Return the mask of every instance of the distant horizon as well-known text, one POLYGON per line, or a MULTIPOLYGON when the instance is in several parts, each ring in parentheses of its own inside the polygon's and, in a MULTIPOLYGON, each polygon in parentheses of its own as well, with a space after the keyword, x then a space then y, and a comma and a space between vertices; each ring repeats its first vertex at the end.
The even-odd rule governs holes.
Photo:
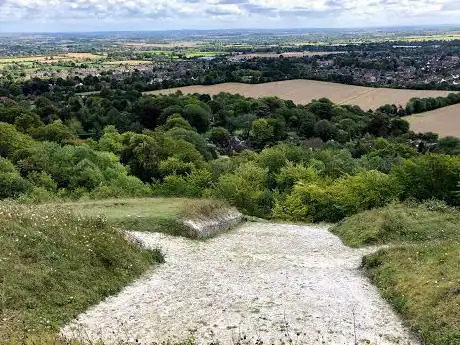
POLYGON ((355 28, 436 25, 447 25, 458 22, 460 15, 460 2, 456 0, 287 0, 131 0, 77 0, 36 0, 32 1, 22 0, 0 0, 0 32, 8 33, 103 32, 126 31, 159 31, 183 29, 196 30, 209 30, 215 28, 219 30, 241 28, 256 29, 311 28, 355 28))
POLYGON ((0 35, 7 34, 69 34, 114 33, 158 33, 181 32, 223 32, 254 31, 258 32, 271 31, 324 31, 347 30, 361 30, 396 29, 429 29, 454 28, 460 30, 460 24, 421 24, 419 25, 414 24, 410 25, 396 25, 356 26, 330 27, 325 26, 323 27, 247 27, 223 28, 188 28, 166 29, 117 29, 78 31, 71 30, 67 31, 1 31, 0 27, 0 35))

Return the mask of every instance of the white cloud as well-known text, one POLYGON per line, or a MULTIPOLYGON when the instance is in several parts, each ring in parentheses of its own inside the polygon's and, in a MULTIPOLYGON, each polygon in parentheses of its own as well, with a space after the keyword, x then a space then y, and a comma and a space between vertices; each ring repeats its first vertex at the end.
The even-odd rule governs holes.
POLYGON ((74 30, 115 29, 119 30, 142 29, 203 28, 236 27, 265 27, 272 26, 283 27, 296 26, 307 27, 311 26, 336 27, 386 25, 455 23, 460 13, 459 0, 0 0, 0 31, 15 29, 19 31, 31 31, 35 28, 53 30, 74 30))

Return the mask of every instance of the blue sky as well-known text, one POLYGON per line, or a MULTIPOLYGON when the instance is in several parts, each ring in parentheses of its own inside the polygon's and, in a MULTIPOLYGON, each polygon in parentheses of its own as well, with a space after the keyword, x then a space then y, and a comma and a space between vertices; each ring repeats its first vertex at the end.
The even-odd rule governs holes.
POLYGON ((69 31, 142 30, 199 29, 242 28, 344 27, 391 26, 433 24, 453 24, 460 23, 460 0, 0 0, 0 32, 69 31))

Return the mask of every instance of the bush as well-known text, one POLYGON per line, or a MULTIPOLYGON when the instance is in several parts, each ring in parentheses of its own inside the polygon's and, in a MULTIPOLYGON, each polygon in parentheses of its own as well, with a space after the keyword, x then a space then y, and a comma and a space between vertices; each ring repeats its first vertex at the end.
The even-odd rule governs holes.
POLYGON ((21 195, 18 199, 19 202, 24 203, 35 203, 33 204, 46 203, 51 202, 57 199, 57 195, 54 193, 43 187, 34 187, 26 194, 21 195))
POLYGON ((460 179, 460 157, 443 155, 437 155, 431 154, 407 160, 402 164, 394 168, 392 174, 397 182, 402 187, 402 199, 412 198, 420 201, 432 199, 433 198, 445 201, 451 205, 459 205, 459 199, 456 193, 460 179))
POLYGON ((8 160, 4 158, 0 158, 0 198, 14 198, 26 193, 32 189, 32 184, 20 176, 20 175, 13 163, 8 160))
POLYGON ((320 178, 317 171, 311 167, 305 167, 302 163, 294 164, 288 161, 288 164, 280 169, 280 171, 275 177, 278 189, 282 192, 291 192, 292 188, 297 182, 302 181, 302 183, 311 183, 319 180, 320 178))
POLYGON ((206 170, 196 170, 191 173, 184 176, 174 175, 166 176, 162 182, 155 183, 152 187, 154 195, 158 196, 193 197, 198 197, 202 196, 205 189, 211 187, 212 177, 212 173, 206 170))
POLYGON ((269 215, 271 208, 272 198, 271 194, 266 187, 268 179, 268 170, 257 166, 253 163, 246 163, 237 168, 234 173, 223 174, 215 186, 209 191, 209 195, 215 198, 227 200, 231 204, 237 207, 245 213, 252 216, 263 217, 269 215))
POLYGON ((287 196, 285 200, 279 200, 275 207, 274 216, 283 219, 298 221, 324 221, 335 222, 364 210, 385 205, 398 197, 399 190, 394 187, 394 183, 390 176, 384 174, 376 171, 361 172, 354 176, 347 176, 330 183, 325 180, 312 182, 298 182, 294 187, 293 191, 287 196))
POLYGON ((159 170, 162 176, 175 175, 186 175, 191 173, 195 168, 195 164, 188 162, 184 162, 180 160, 175 157, 170 157, 166 160, 160 162, 159 166, 159 170))

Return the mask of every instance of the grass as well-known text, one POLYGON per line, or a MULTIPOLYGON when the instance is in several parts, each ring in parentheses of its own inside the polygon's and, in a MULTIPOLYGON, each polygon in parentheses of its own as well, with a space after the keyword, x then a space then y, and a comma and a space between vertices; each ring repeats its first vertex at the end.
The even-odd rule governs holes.
POLYGON ((332 232, 340 236, 345 243, 354 247, 376 244, 385 244, 390 246, 363 259, 363 266, 382 294, 404 318, 413 331, 419 335, 425 345, 460 345, 460 231, 458 227, 460 219, 460 211, 449 207, 440 202, 430 201, 423 204, 394 204, 381 209, 367 211, 349 218, 332 228, 332 232))
POLYGON ((378 245, 392 243, 408 243, 406 242, 419 243, 429 241, 444 241, 460 239, 460 234, 458 226, 460 223, 460 212, 456 210, 439 203, 425 204, 393 204, 384 208, 367 211, 346 219, 332 228, 331 231, 343 239, 344 243, 352 247, 358 247, 368 245, 378 245))
POLYGON ((0 202, 0 344, 20 345, 18 344, 78 345, 74 342, 68 342, 56 337, 56 331, 90 306, 119 291, 153 265, 164 261, 160 250, 146 251, 127 241, 121 230, 156 231, 185 236, 191 235, 179 220, 211 217, 228 210, 227 204, 217 201, 174 198, 144 198, 78 202, 57 204, 25 205, 8 202, 0 202))
POLYGON ((221 52, 197 51, 193 51, 195 52, 188 52, 185 54, 187 58, 206 57, 215 57, 225 55, 225 53, 221 52))
POLYGON ((382 294, 404 317, 408 324, 423 340, 424 344, 443 345, 460 345, 460 242, 439 244, 428 244, 383 250, 364 259, 363 265, 368 271, 371 278, 380 290, 382 294))
POLYGON ((176 226, 177 221, 180 217, 181 212, 186 209, 188 204, 193 203, 191 200, 178 198, 143 198, 141 199, 122 199, 68 203, 63 206, 66 208, 71 209, 79 215, 91 217, 104 216, 110 225, 125 230, 147 232, 160 232, 180 236, 185 235, 183 231, 176 226))
POLYGON ((229 206, 225 203, 219 201, 211 200, 176 198, 144 198, 140 199, 120 199, 110 200, 81 202, 64 204, 64 208, 71 209, 78 214, 89 217, 104 216, 111 226, 125 230, 145 232, 155 232, 166 233, 175 236, 179 236, 192 238, 196 238, 196 234, 190 232, 190 230, 182 224, 182 220, 200 218, 208 218, 228 210, 229 206))
POLYGON ((109 225, 102 217, 83 217, 70 211, 64 207, 47 205, 42 206, 19 205, 12 203, 0 203, 0 321, 0 343, 14 343, 15 339, 20 343, 32 336, 51 333, 89 307, 108 296, 116 293, 144 272, 156 262, 161 262, 163 258, 159 251, 146 251, 125 240, 123 233, 109 225))

